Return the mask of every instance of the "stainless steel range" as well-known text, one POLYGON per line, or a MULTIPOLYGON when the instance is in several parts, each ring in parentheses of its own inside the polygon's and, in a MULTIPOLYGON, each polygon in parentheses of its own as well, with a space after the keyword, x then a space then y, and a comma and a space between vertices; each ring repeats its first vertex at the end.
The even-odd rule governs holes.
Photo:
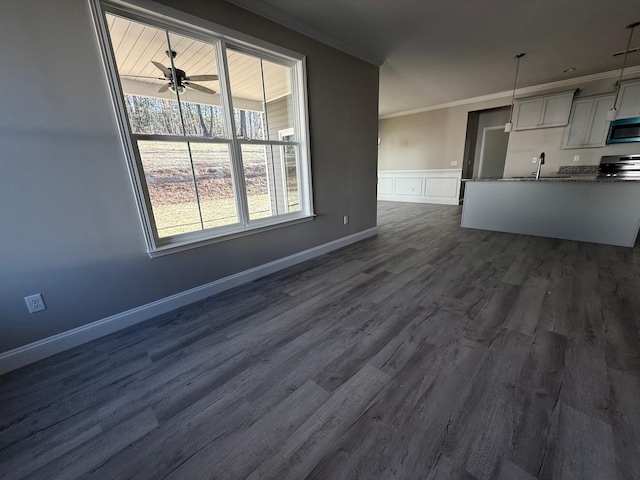
POLYGON ((640 180, 640 154, 634 154, 630 155, 604 156, 601 159, 598 171, 598 178, 611 178, 632 179, 636 179, 640 180))

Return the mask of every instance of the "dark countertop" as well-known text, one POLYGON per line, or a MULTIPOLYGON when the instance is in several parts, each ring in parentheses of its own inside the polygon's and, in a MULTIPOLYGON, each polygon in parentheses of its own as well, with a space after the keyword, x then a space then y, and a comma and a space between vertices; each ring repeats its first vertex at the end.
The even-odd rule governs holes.
POLYGON ((533 177, 519 177, 499 179, 462 179, 463 182, 548 182, 559 183, 563 182, 580 183, 603 183, 626 182, 637 182, 640 178, 631 179, 629 178, 604 178, 600 179, 593 176, 560 176, 554 177, 550 176, 548 177, 542 177, 537 180, 533 177))

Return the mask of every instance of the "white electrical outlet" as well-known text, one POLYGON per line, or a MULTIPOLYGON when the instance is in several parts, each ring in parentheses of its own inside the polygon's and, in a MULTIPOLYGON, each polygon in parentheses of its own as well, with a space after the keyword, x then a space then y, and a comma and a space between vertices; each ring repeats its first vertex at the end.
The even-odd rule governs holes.
POLYGON ((532 159, 532 163, 537 163, 538 158, 537 157, 533 157, 532 159))
POLYGON ((346 215, 343 217, 343 221, 344 225, 348 224, 349 222, 349 217, 350 216, 346 215))
POLYGON ((28 308, 29 313, 33 313, 41 311, 46 310, 46 305, 41 294, 37 294, 25 297, 24 298, 28 308))
POLYGON ((578 162, 580 158, 580 156, 578 155, 574 155, 573 160, 574 162, 578 162))
POLYGON ((450 164, 450 166, 457 166, 458 162, 456 161, 451 161, 450 164))

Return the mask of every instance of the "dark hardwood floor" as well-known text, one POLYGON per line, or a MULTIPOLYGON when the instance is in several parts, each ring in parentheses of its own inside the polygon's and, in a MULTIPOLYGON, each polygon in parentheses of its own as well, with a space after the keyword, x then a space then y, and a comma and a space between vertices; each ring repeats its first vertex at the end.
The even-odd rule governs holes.
POLYGON ((640 246, 631 249, 459 228, 460 207, 390 203, 379 204, 380 235, 0 377, 0 479, 60 479, 422 479, 427 480, 640 479, 640 246))

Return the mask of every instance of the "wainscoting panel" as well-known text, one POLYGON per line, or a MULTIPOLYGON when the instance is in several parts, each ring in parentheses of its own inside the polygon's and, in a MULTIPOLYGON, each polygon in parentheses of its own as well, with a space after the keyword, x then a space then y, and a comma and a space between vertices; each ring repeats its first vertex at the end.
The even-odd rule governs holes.
POLYGON ((393 193, 393 178, 383 178, 379 177, 378 182, 378 194, 381 195, 392 195, 393 193))
POLYGON ((422 185, 424 180, 420 177, 406 178, 399 177, 394 179, 394 193, 397 195, 410 195, 414 196, 416 195, 420 195, 423 190, 422 185))
POLYGON ((428 170, 387 170, 378 172, 378 200, 407 202, 458 205, 459 201, 461 178, 461 169, 430 169, 428 170))

